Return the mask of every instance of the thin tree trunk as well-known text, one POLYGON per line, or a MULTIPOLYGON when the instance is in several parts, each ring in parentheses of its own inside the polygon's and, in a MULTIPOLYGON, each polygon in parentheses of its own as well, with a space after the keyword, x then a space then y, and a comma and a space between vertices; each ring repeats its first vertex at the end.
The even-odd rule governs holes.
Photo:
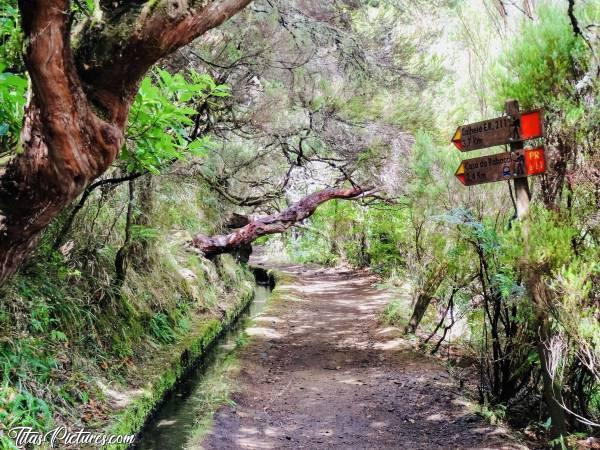
POLYGON ((433 297, 428 294, 423 293, 419 294, 416 302, 409 322, 405 328, 404 333, 407 334, 414 334, 424 315, 433 297))
POLYGON ((409 322, 404 329, 404 334, 414 334, 418 327, 437 290, 444 279, 446 275, 446 265, 442 264, 441 266, 435 267, 430 272, 426 274, 427 278, 424 283, 418 296, 409 322))
MULTIPOLYGON (((140 229, 146 229, 150 227, 151 223, 151 218, 154 207, 154 179, 151 173, 142 179, 139 186, 137 198, 138 210, 138 214, 134 214, 133 225, 140 227, 140 229)), ((151 241, 148 237, 139 236, 131 248, 131 255, 132 263, 138 268, 146 268, 150 266, 151 256, 151 241)))
MULTIPOLYGON (((529 267, 526 269, 529 290, 532 296, 535 308, 536 318, 536 327, 539 334, 539 338, 537 344, 537 348, 541 364, 542 379, 543 385, 543 397, 551 419, 551 435, 554 440, 558 440, 567 435, 566 424, 566 417, 565 412, 561 405, 563 403, 562 392, 562 387, 558 379, 551 374, 548 362, 552 360, 553 356, 551 350, 548 346, 552 337, 552 331, 548 311, 550 305, 549 298, 549 294, 541 273, 541 269, 529 267)), ((561 444, 557 441, 554 448, 561 448, 561 444)))
POLYGON ((133 222, 135 193, 134 190, 135 189, 134 180, 130 180, 128 184, 128 193, 129 191, 125 228, 125 233, 123 245, 118 249, 115 259, 115 269, 116 275, 114 284, 117 291, 122 287, 126 278, 128 258, 131 246, 131 230, 133 222))
POLYGON ((330 251, 332 255, 337 256, 339 256, 339 251, 337 242, 338 232, 338 204, 334 203, 333 226, 333 235, 331 239, 330 251))

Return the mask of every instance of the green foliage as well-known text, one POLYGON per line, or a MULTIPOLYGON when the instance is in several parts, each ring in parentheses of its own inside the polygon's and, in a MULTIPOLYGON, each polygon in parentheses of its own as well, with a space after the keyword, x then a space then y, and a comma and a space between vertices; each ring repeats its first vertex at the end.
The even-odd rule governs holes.
POLYGON ((71 3, 71 8, 74 13, 87 17, 93 15, 96 9, 96 0, 85 0, 83 1, 79 1, 71 3))
POLYGON ((429 204, 436 207, 442 199, 449 183, 455 183, 454 174, 455 167, 458 163, 456 152, 449 152, 446 147, 436 143, 432 134, 420 129, 415 136, 415 143, 412 147, 409 163, 410 171, 408 189, 410 193, 406 196, 412 201, 419 201, 420 207, 414 207, 416 212, 427 213, 429 204))
POLYGON ((228 86, 216 84, 210 76, 191 70, 185 76, 181 74, 172 75, 165 70, 157 69, 154 74, 143 79, 131 109, 127 134, 128 143, 121 153, 121 159, 126 163, 128 172, 147 171, 157 174, 166 167, 188 155, 195 156, 203 156, 210 147, 212 141, 206 136, 193 136, 194 117, 201 113, 198 110, 203 103, 212 104, 217 99, 229 95, 228 86))
POLYGON ((23 65, 21 56, 22 42, 23 38, 20 26, 20 18, 16 0, 0 0, 0 64, 4 64, 8 66, 10 70, 21 70, 23 65))
POLYGON ((507 409, 505 405, 492 405, 480 405, 477 409, 477 413, 493 424, 502 424, 506 418, 507 414, 507 409))
POLYGON ((21 128, 28 85, 27 79, 23 76, 7 72, 0 59, 0 153, 11 149, 11 147, 17 144, 21 128))
POLYGON ((382 316, 384 323, 401 327, 407 324, 411 313, 411 308, 410 301, 405 298, 398 298, 400 299, 395 299, 390 302, 383 311, 382 316))
MULTIPOLYGON (((262 12, 242 41, 231 38, 221 52, 223 66, 234 66, 227 80, 237 80, 237 68, 249 62, 265 96, 232 98, 245 129, 257 127, 260 144, 235 136, 218 155, 212 142, 221 137, 203 135, 205 116, 218 123, 229 88, 194 70, 173 74, 158 68, 143 80, 128 117, 127 140, 114 171, 163 173, 176 161, 203 157, 201 173, 215 184, 236 194, 253 196, 287 169, 295 151, 332 158, 353 153, 347 166, 358 179, 370 175, 377 164, 388 164, 389 145, 378 134, 410 132, 416 141, 399 156, 401 183, 390 195, 397 203, 331 201, 319 208, 313 216, 286 235, 285 246, 297 261, 366 266, 402 285, 414 296, 424 293, 436 298, 422 327, 430 330, 452 297, 465 342, 481 364, 482 393, 491 402, 481 413, 493 421, 509 417, 511 400, 530 393, 534 402, 539 398, 536 310, 526 286, 526 269, 534 268, 543 278, 552 330, 566 345, 560 357, 560 380, 578 380, 563 390, 570 404, 593 417, 600 417, 600 385, 587 368, 599 367, 598 284, 597 175, 584 169, 597 167, 599 105, 592 53, 582 38, 574 34, 563 1, 534 6, 533 18, 505 28, 491 10, 474 1, 435 4, 442 13, 376 0, 345 5, 339 16, 348 30, 340 30, 338 19, 298 24, 293 39, 280 46, 285 54, 293 46, 336 49, 326 64, 310 62, 289 70, 290 80, 267 66, 264 30, 281 22, 278 11, 262 12), (561 176, 534 180, 534 204, 547 193, 549 182, 563 178, 569 187, 558 191, 557 212, 533 206, 528 225, 509 220, 511 204, 505 184, 465 189, 453 177, 460 155, 447 147, 450 120, 459 117, 459 122, 502 108, 506 98, 518 98, 523 109, 546 107, 547 144, 558 156, 570 154, 558 137, 571 139, 571 159, 549 161, 552 169, 568 167, 561 176), (285 157, 257 159, 257 148, 280 145, 276 140, 285 140, 285 157), (502 391, 490 373, 498 367, 507 387, 523 384, 522 392, 502 391), (491 64, 500 38, 506 44, 497 62, 491 64), (378 135, 363 146, 362 133, 378 135), (497 24, 503 37, 495 39, 497 24), (335 145, 348 143, 339 153, 335 145)), ((130 229, 133 243, 152 242, 158 255, 145 265, 132 264, 119 296, 113 291, 114 257, 123 242, 127 190, 117 186, 96 191, 76 220, 64 255, 50 250, 48 234, 38 254, 4 292, 0 308, 0 424, 23 423, 45 429, 51 422, 50 404, 57 398, 76 408, 99 396, 85 385, 90 374, 125 383, 141 356, 175 347, 194 330, 194 314, 220 309, 225 292, 247 283, 247 273, 228 256, 220 257, 216 268, 196 256, 179 251, 191 232, 221 233, 223 213, 231 209, 209 185, 190 178, 163 179, 156 183, 156 205, 144 225, 134 224, 130 229), (85 365, 70 356, 89 360, 85 365)), ((0 156, 17 145, 28 84, 23 72, 21 32, 15 0, 0 1, 0 156)), ((411 311, 408 295, 392 302, 382 314, 388 323, 404 324, 411 311)), ((591 35, 600 15, 597 2, 577 3, 577 15, 585 32, 591 35)), ((97 13, 94 0, 72 2, 71 16, 75 24, 97 13)), ((220 384, 203 398, 209 411, 228 399, 220 384)), ((175 380, 179 365, 156 389, 156 397, 175 380)), ((212 319, 206 342, 220 329, 220 321, 212 319)), ((0 446, 11 447, 4 435, 0 437, 0 446)), ((135 423, 144 421, 137 411, 135 423)))
POLYGON ((367 209, 365 214, 366 240, 365 249, 367 261, 360 261, 364 257, 361 253, 361 245, 360 241, 353 246, 354 251, 351 256, 351 261, 355 263, 367 263, 378 273, 389 275, 393 272, 402 272, 406 266, 405 252, 407 244, 406 240, 408 215, 406 208, 390 207, 384 207, 380 209, 367 209))
POLYGON ((580 233, 566 218, 555 212, 534 206, 531 215, 531 222, 526 224, 516 223, 510 232, 506 233, 506 237, 504 241, 504 250, 500 255, 505 264, 512 264, 520 259, 524 262, 538 266, 543 266, 553 271, 573 261, 576 256, 572 247, 573 239, 580 233), (532 239, 526 237, 530 232, 532 239))
POLYGON ((22 38, 18 8, 15 0, 0 0, 0 154, 11 150, 17 144, 20 130, 22 125, 23 111, 26 100, 26 93, 28 85, 26 77, 20 73, 24 70, 21 56, 22 38))
POLYGON ((152 335, 160 342, 164 344, 172 343, 175 339, 175 337, 172 326, 169 322, 168 318, 164 313, 159 313, 151 318, 149 325, 150 331, 152 335))
POLYGON ((132 239, 133 241, 137 240, 144 241, 148 241, 157 240, 160 235, 160 231, 154 228, 141 225, 133 225, 131 229, 132 239))
MULTIPOLYGON (((28 266, 27 273, 19 275, 0 292, 1 298, 13 300, 0 302, 0 431, 11 425, 31 426, 40 431, 49 430, 56 414, 67 415, 70 422, 79 424, 83 413, 82 406, 93 400, 99 405, 102 395, 90 387, 99 376, 117 385, 129 383, 140 368, 159 355, 171 354, 173 349, 197 333, 201 310, 214 307, 215 301, 212 296, 225 292, 222 286, 225 279, 232 298, 219 296, 219 303, 240 301, 239 292, 246 292, 250 276, 247 270, 236 265, 231 258, 221 258, 220 279, 215 267, 204 266, 196 257, 193 264, 185 264, 197 274, 197 278, 182 283, 179 264, 167 265, 168 255, 162 254, 150 272, 137 273, 132 269, 119 301, 98 295, 102 288, 99 279, 103 277, 105 264, 111 265, 113 256, 106 261, 97 261, 94 275, 87 272, 84 267, 77 268, 77 259, 66 259, 43 244, 40 253, 28 266), (153 355, 144 359, 138 355, 153 355)), ((197 347, 202 350, 222 327, 221 320, 213 319, 197 347)), ((0 448, 12 448, 10 439, 1 437, 0 448)))
POLYGON ((32 379, 43 383, 48 381, 53 369, 57 368, 57 361, 51 356, 51 352, 46 352, 44 348, 40 345, 42 341, 40 338, 32 338, 21 340, 15 344, 3 343, 0 347, 0 366, 3 370, 3 378, 2 382, 6 383, 18 381, 23 382, 27 380, 32 379))
POLYGON ((289 253, 297 262, 311 262, 328 265, 344 261, 357 266, 370 266, 376 271, 387 274, 400 268, 404 261, 401 250, 402 240, 405 231, 406 209, 393 207, 368 208, 358 203, 339 200, 334 200, 324 204, 319 207, 306 226, 299 228, 292 238, 285 241, 289 253))
MULTIPOLYGON (((8 384, 4 384, 0 389, 0 430, 7 430, 13 427, 18 426, 31 427, 36 430, 47 430, 52 422, 51 412, 48 404, 44 401, 36 397, 26 390, 17 391, 11 388, 8 384)), ((0 435, 0 444, 2 444, 2 448, 14 448, 8 439, 3 441, 0 435)))
POLYGON ((498 109, 502 109, 506 98, 517 98, 525 109, 543 106, 563 109, 570 106, 566 103, 576 95, 576 82, 586 71, 590 60, 589 49, 581 38, 574 34, 566 11, 566 5, 546 4, 539 7, 539 17, 534 21, 524 21, 519 33, 519 38, 509 41, 493 75, 493 80, 489 84, 495 88, 498 109))

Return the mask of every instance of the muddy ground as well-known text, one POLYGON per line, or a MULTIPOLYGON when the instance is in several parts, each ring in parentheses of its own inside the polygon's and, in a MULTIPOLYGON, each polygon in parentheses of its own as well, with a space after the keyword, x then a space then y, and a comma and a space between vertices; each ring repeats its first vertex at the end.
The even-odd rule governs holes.
POLYGON ((288 266, 284 270, 293 276, 294 281, 285 285, 285 292, 281 301, 275 301, 247 332, 254 337, 250 344, 242 350, 234 406, 222 407, 215 416, 213 429, 201 445, 206 449, 330 448, 343 449, 509 449, 524 448, 502 429, 490 425, 483 419, 470 411, 458 387, 439 362, 416 353, 397 330, 379 324, 379 315, 394 293, 376 288, 378 280, 365 272, 330 270, 288 266))

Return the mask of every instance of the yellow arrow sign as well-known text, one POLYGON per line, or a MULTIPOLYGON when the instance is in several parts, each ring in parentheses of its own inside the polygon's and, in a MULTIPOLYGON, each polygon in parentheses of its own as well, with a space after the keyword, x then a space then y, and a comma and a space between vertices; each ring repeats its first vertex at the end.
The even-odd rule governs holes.
POLYGON ((455 175, 464 186, 465 184, 465 166, 463 162, 462 161, 455 173, 455 175))

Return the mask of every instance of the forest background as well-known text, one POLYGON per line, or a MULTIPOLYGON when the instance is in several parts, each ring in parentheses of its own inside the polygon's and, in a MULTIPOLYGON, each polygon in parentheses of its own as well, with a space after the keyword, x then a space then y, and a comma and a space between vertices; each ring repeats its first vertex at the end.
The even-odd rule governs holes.
MULTIPOLYGON (((450 339, 472 357, 478 376, 479 401, 490 415, 525 430, 531 438, 564 446, 597 432, 600 419, 600 150, 599 51, 600 4, 592 0, 469 0, 369 1, 257 0, 224 24, 162 60, 143 79, 129 115, 125 142, 116 161, 49 225, 33 255, 2 288, 0 307, 0 420, 4 429, 22 423, 46 429, 58 423, 94 423, 102 413, 103 393, 93 380, 126 384, 151 349, 168 348, 183 339, 197 315, 220 313, 222 297, 248 281, 247 269, 229 254, 208 261, 189 243, 193 236, 227 233, 259 215, 277 213, 311 193, 326 188, 354 187, 362 192, 351 200, 330 200, 284 234, 260 238, 269 253, 299 262, 368 267, 410 292, 411 302, 399 299, 388 306, 383 319, 406 328, 425 351, 439 352, 450 339), (532 205, 528 221, 515 221, 514 196, 509 182, 465 188, 453 177, 462 155, 448 143, 457 125, 502 115, 506 99, 517 99, 522 109, 545 108, 547 174, 531 179, 532 205)), ((0 5, 0 163, 5 164, 18 150, 30 83, 22 54, 24 36, 17 1, 1 0, 0 5)), ((98 2, 71 2, 72 30, 101 18, 98 2)), ((0 435, 2 445, 11 446, 9 438, 0 435)))

